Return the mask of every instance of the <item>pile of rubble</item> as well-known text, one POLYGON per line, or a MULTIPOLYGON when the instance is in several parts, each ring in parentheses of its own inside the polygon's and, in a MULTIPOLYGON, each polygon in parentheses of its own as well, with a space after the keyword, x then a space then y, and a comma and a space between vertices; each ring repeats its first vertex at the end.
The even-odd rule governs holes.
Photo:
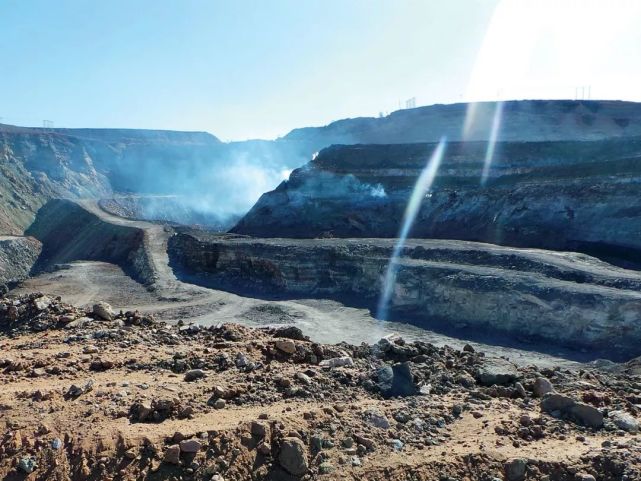
POLYGON ((115 313, 110 305, 104 302, 97 303, 90 309, 81 309, 63 302, 59 296, 48 296, 41 293, 33 293, 26 295, 0 298, 0 333, 13 334, 31 332, 39 332, 51 329, 64 328, 71 329, 85 326, 96 321, 110 321, 117 320, 125 324, 148 325, 154 322, 152 317, 142 315, 138 312, 115 313))
POLYGON ((294 479, 453 479, 522 481, 526 479, 573 480, 608 479, 626 481, 638 479, 641 449, 638 418, 641 414, 641 377, 624 368, 603 370, 587 365, 579 369, 520 367, 503 358, 491 358, 467 345, 462 351, 388 336, 374 345, 324 345, 313 342, 295 327, 253 329, 233 324, 210 326, 165 324, 136 312, 117 312, 102 302, 87 310, 78 309, 53 298, 36 294, 0 301, 0 323, 11 336, 0 337, 0 383, 6 388, 0 394, 0 477, 18 473, 55 473, 68 479, 193 479, 197 480, 294 479))

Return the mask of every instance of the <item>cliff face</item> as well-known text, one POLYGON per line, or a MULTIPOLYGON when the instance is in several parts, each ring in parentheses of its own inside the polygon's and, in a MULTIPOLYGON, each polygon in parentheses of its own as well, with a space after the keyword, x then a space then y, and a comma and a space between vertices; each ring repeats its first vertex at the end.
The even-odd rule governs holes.
MULTIPOLYGON (((490 175, 485 185, 480 182, 487 142, 449 143, 430 194, 423 199, 417 219, 411 233, 411 237, 471 240, 506 245, 591 252, 623 262, 634 261, 641 246, 641 137, 593 142, 502 142, 497 144, 490 175)), ((335 146, 326 149, 313 161, 292 173, 289 179, 272 192, 266 193, 232 231, 237 233, 271 237, 397 237, 404 210, 415 183, 436 145, 432 144, 335 146)))
MULTIPOLYGON (((628 357, 641 354, 641 276, 638 272, 616 268, 585 255, 534 250, 526 250, 459 241, 411 240, 403 253, 391 304, 391 319, 414 323, 422 327, 463 332, 468 337, 475 332, 498 334, 588 348, 609 358, 628 357)), ((393 245, 392 239, 334 239, 300 240, 229 238, 183 233, 171 238, 169 244, 170 261, 178 275, 191 282, 241 293, 286 298, 327 298, 374 309, 381 292, 381 284, 393 245)))
MULTIPOLYGON (((333 144, 391 144, 437 141, 444 133, 452 141, 461 139, 465 124, 469 126, 467 140, 488 140, 496 103, 479 103, 472 108, 465 104, 437 105, 395 112, 384 118, 361 118, 340 120, 323 127, 297 129, 277 140, 222 143, 215 136, 202 132, 183 132, 118 129, 39 129, 0 125, 0 233, 20 234, 31 223, 38 208, 49 199, 59 197, 105 197, 114 192, 154 197, 151 202, 141 202, 143 219, 166 219, 185 223, 202 220, 210 225, 229 227, 230 218, 245 213, 259 195, 282 179, 282 173, 301 166, 311 158, 313 153, 333 144)), ((591 140, 641 135, 641 104, 627 102, 586 101, 515 101, 504 103, 500 138, 508 141, 591 140)))

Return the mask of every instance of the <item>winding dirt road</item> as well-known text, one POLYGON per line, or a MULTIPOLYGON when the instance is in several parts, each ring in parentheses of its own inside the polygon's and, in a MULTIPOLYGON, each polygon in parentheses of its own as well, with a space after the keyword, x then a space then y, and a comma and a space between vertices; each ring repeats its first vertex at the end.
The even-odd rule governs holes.
POLYGON ((315 341, 326 343, 347 342, 357 344, 361 342, 374 343, 384 336, 395 333, 409 339, 419 339, 438 345, 446 344, 460 348, 467 342, 490 354, 506 356, 520 364, 557 365, 575 366, 578 354, 560 349, 546 353, 533 352, 530 345, 504 341, 504 345, 493 345, 450 337, 402 323, 383 322, 374 318, 368 310, 350 307, 336 301, 321 299, 302 299, 278 301, 268 301, 188 284, 177 279, 169 264, 167 242, 173 231, 162 225, 149 222, 120 218, 102 210, 95 201, 83 201, 79 204, 105 222, 142 229, 145 234, 145 245, 155 273, 156 280, 151 290, 131 279, 117 266, 100 262, 79 260, 65 265, 64 269, 42 274, 26 281, 13 292, 20 293, 38 291, 61 296, 64 301, 79 305, 89 305, 99 300, 108 302, 118 309, 136 309, 142 312, 154 314, 156 318, 172 322, 180 320, 208 325, 224 322, 235 322, 251 326, 274 324, 289 324, 298 326, 315 341))

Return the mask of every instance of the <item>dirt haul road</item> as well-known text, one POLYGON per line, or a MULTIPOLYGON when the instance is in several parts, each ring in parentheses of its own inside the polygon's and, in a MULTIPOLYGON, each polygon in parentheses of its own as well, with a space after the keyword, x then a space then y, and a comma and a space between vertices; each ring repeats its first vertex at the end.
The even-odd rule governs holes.
MULTIPOLYGON (((139 229, 144 232, 144 246, 153 272, 154 284, 146 287, 130 278, 121 268, 112 264, 78 259, 63 265, 61 269, 41 274, 24 282, 14 293, 21 294, 38 291, 61 296, 65 301, 78 305, 88 305, 100 300, 108 301, 116 309, 130 310, 135 309, 169 322, 181 321, 210 325, 226 322, 235 322, 251 326, 287 324, 299 327, 313 339, 319 342, 334 343, 343 341, 353 343, 372 343, 389 334, 396 333, 407 339, 418 339, 438 345, 448 345, 460 348, 470 340, 454 338, 398 322, 390 323, 376 320, 367 309, 353 308, 336 301, 321 299, 305 299, 268 301, 188 284, 177 279, 169 264, 167 241, 173 233, 172 228, 159 224, 121 218, 103 211, 94 200, 78 203, 87 211, 105 223, 139 229)), ((482 342, 470 343, 479 349, 489 353, 506 356, 520 364, 577 366, 574 360, 582 360, 581 354, 556 347, 545 353, 535 352, 532 345, 499 339, 501 346, 482 342)))

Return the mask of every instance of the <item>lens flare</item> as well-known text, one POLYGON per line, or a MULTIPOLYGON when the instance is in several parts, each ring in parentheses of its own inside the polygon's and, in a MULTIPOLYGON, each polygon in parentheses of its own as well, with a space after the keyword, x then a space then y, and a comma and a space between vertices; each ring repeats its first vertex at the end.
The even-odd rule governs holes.
POLYGON ((468 141, 470 137, 472 129, 474 125, 476 118, 478 106, 477 102, 471 102, 467 104, 466 112, 462 132, 462 141, 468 141))
POLYGON ((500 101, 496 103, 496 104, 489 138, 486 151, 481 179, 481 185, 484 186, 488 178, 493 159, 501 125, 504 103, 500 101))
POLYGON ((398 269, 397 258, 400 256, 405 245, 406 240, 415 221, 423 199, 430 189, 433 183, 439 168, 445 151, 446 143, 446 138, 442 137, 417 180, 404 214, 401 229, 386 271, 377 310, 377 318, 385 321, 388 313, 388 308, 396 281, 398 269))

